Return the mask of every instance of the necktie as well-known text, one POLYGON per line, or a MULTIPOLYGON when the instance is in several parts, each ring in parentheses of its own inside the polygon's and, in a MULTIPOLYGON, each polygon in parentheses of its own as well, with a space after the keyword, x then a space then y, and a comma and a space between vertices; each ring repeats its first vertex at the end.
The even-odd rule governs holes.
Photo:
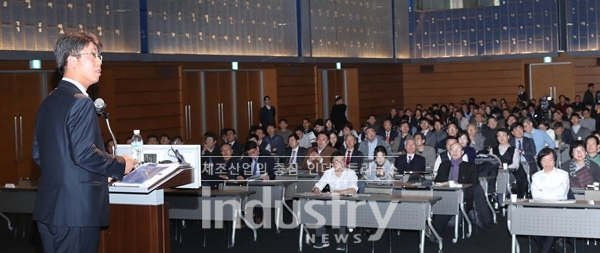
POLYGON ((407 163, 407 165, 408 163, 409 165, 412 160, 412 156, 408 156, 407 163))
POLYGON ((293 150, 291 155, 289 163, 292 164, 292 163, 296 163, 296 152, 298 151, 293 150))
POLYGON ((388 142, 389 144, 390 138, 390 133, 388 132, 386 132, 386 142, 388 142))
POLYGON ((520 155, 521 161, 526 161, 526 160, 523 153, 521 140, 518 140, 518 145, 517 143, 518 149, 519 151, 520 149, 520 155))
POLYGON ((458 180, 459 168, 459 163, 454 163, 453 161, 452 165, 450 177, 450 181, 456 181, 458 180))
POLYGON ((351 156, 351 150, 348 150, 347 153, 346 159, 346 163, 347 165, 350 164, 351 156))
POLYGON ((257 159, 253 159, 253 171, 252 175, 255 176, 261 175, 260 174, 260 172, 258 168, 258 164, 257 159))

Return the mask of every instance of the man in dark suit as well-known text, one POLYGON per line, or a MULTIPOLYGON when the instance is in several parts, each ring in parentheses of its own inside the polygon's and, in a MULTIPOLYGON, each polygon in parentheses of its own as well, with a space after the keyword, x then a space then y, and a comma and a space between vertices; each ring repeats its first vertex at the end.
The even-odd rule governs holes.
MULTIPOLYGON (((440 164, 440 165, 437 175, 434 180, 436 182, 444 182, 453 181, 462 184, 470 184, 473 186, 463 189, 464 193, 465 209, 467 213, 473 208, 474 192, 475 187, 480 185, 479 183, 476 165, 466 162, 462 159, 464 152, 461 145, 459 143, 455 143, 450 146, 450 153, 451 159, 440 164)), ((434 228, 439 234, 442 234, 447 224, 451 217, 450 215, 434 215, 432 220, 434 228)))
POLYGON ((435 148, 437 144, 440 140, 437 139, 432 127, 430 120, 424 117, 422 117, 419 121, 419 127, 421 128, 421 132, 425 138, 424 137, 425 141, 424 145, 429 146, 435 148))
POLYGON ((299 164, 304 160, 308 150, 305 148, 299 146, 299 136, 295 133, 288 136, 288 141, 289 147, 285 149, 281 162, 287 166, 295 168, 297 170, 299 164))
POLYGON ((239 167, 240 169, 240 158, 237 157, 233 157, 233 150, 230 144, 225 143, 220 147, 221 156, 216 158, 216 171, 218 178, 216 184, 225 183, 225 180, 232 179, 236 179, 240 174, 239 167))
POLYGON ((539 170, 535 162, 536 151, 535 142, 530 138, 524 136, 524 128, 520 121, 512 124, 510 128, 513 138, 510 138, 509 143, 520 155, 521 166, 516 170, 513 173, 517 182, 517 196, 520 198, 524 198, 529 190, 529 177, 539 170))
POLYGON ((261 125, 260 126, 264 128, 265 128, 270 124, 275 125, 275 121, 276 111, 275 107, 271 105, 271 100, 270 96, 265 96, 263 99, 265 105, 260 109, 259 113, 259 117, 261 125))
POLYGON ((406 153, 401 155, 395 159, 395 166, 399 173, 401 174, 406 171, 425 171, 426 163, 425 158, 421 156, 416 154, 416 143, 414 139, 407 139, 405 145, 406 153))
POLYGON ((346 138, 346 147, 341 149, 344 154, 344 161, 346 161, 346 167, 355 171, 359 181, 358 184, 359 192, 361 187, 361 181, 363 177, 362 173, 363 165, 363 160, 364 156, 363 153, 358 150, 356 138, 353 134, 349 134, 346 138))
POLYGON ((245 152, 247 155, 243 157, 240 161, 240 170, 243 171, 237 178, 239 180, 243 180, 247 179, 251 177, 264 180, 275 180, 275 162, 273 158, 268 154, 261 151, 257 143, 253 141, 249 141, 245 146, 245 152))
POLYGON ((524 101, 528 101, 529 99, 527 92, 525 91, 525 87, 523 85, 519 85, 518 88, 518 97, 517 102, 519 103, 524 101))
POLYGON ((86 92, 87 88, 98 82, 101 72, 102 57, 101 52, 102 45, 96 36, 88 32, 66 33, 57 41, 54 52, 59 72, 64 75, 58 86, 41 104, 36 116, 33 150, 33 159, 41 168, 41 173, 33 217, 36 221, 41 238, 44 252, 97 252, 100 238, 100 228, 109 225, 109 208, 108 177, 119 180, 134 167, 137 161, 128 155, 117 156, 106 153, 93 102, 86 92))
POLYGON ((391 120, 386 119, 383 123, 383 127, 377 134, 383 138, 390 146, 393 144, 394 139, 398 136, 398 132, 393 130, 392 128, 392 124, 391 120))
POLYGON ((204 145, 202 145, 201 159, 202 173, 202 186, 218 187, 218 181, 214 181, 219 177, 216 173, 218 157, 221 156, 220 152, 220 148, 217 144, 217 135, 211 132, 206 132, 203 137, 204 141, 204 145))
POLYGON ((244 152, 244 144, 240 143, 237 137, 235 129, 229 129, 227 130, 226 141, 232 146, 233 152, 233 156, 237 157, 241 157, 243 152, 244 152))

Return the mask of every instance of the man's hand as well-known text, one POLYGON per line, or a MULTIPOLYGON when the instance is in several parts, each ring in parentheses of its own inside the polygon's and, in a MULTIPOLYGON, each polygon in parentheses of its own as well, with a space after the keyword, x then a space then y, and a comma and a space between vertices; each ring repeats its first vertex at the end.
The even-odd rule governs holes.
POLYGON ((313 189, 313 193, 319 195, 321 194, 321 190, 317 187, 316 187, 314 188, 313 189))
POLYGON ((322 159, 321 158, 321 157, 316 151, 312 151, 314 152, 311 152, 310 156, 310 160, 313 161, 322 159))
POLYGON ((124 158, 126 162, 125 173, 126 174, 130 173, 135 167, 138 163, 138 161, 129 155, 123 155, 122 157, 124 158))

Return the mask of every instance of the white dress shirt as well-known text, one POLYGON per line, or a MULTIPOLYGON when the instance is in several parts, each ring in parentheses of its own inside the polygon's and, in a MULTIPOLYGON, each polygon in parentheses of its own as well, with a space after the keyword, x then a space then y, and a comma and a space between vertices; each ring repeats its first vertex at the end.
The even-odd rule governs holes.
POLYGON ((549 173, 547 173, 543 170, 538 171, 532 176, 531 191, 532 197, 533 199, 552 200, 563 200, 567 199, 567 195, 569 190, 570 185, 569 176, 568 172, 560 169, 555 168, 549 173))
POLYGON ((348 189, 352 188, 356 191, 358 191, 357 181, 358 179, 354 170, 349 169, 345 169, 340 177, 336 176, 335 169, 332 168, 325 171, 319 181, 314 186, 320 190, 322 190, 328 183, 331 191, 339 191, 348 189))

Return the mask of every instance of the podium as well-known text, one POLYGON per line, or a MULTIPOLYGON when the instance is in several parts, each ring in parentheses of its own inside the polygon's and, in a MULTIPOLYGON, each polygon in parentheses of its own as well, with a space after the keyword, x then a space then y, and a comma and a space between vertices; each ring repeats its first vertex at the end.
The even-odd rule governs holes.
POLYGON ((153 181, 151 185, 133 186, 109 186, 110 200, 110 223, 108 228, 101 231, 99 247, 99 253, 116 253, 120 252, 127 253, 170 253, 169 209, 164 200, 164 189, 191 183, 193 179, 191 169, 178 168, 172 171, 154 176, 159 178, 153 181))

